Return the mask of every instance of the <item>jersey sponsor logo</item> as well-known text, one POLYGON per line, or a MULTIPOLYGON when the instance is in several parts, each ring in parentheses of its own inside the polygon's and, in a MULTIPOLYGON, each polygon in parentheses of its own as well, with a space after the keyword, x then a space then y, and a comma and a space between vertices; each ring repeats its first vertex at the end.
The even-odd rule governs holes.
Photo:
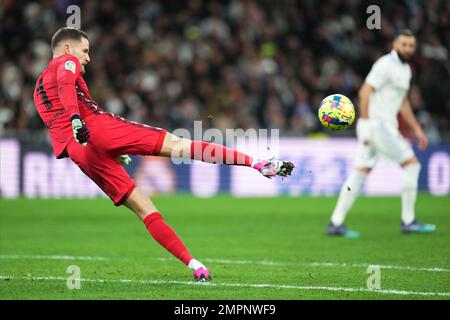
POLYGON ((74 73, 75 75, 76 66, 74 62, 69 60, 65 62, 65 69, 70 71, 74 73))
POLYGON ((66 112, 63 108, 62 110, 58 111, 49 121, 45 123, 46 127, 49 128, 52 126, 55 121, 59 119, 61 115, 62 115, 66 112))

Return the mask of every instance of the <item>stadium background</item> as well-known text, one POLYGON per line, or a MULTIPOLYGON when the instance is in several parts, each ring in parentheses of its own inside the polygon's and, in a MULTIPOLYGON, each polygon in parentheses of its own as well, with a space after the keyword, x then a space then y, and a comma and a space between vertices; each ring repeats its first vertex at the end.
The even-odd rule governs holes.
MULTIPOLYGON (((81 7, 81 27, 89 33, 92 62, 85 76, 93 97, 104 109, 132 120, 172 130, 182 127, 192 132, 194 121, 202 121, 203 130, 210 128, 279 129, 281 137, 303 138, 296 148, 284 148, 283 157, 293 160, 298 165, 293 178, 253 193, 235 192, 235 188, 252 190, 262 181, 239 168, 212 168, 208 165, 175 166, 168 160, 136 159, 129 171, 149 194, 185 191, 205 196, 223 192, 239 195, 314 194, 336 194, 352 163, 354 151, 354 127, 340 132, 333 132, 321 126, 316 117, 317 107, 324 96, 333 93, 346 94, 357 104, 357 91, 374 61, 390 49, 390 41, 399 29, 409 27, 417 34, 418 51, 411 63, 415 74, 410 94, 412 107, 430 139, 430 149, 417 154, 424 165, 420 180, 420 188, 436 195, 448 195, 450 188, 450 163, 449 148, 450 134, 449 63, 448 56, 450 5, 447 1, 394 1, 376 2, 381 8, 381 30, 369 30, 366 26, 368 1, 321 1, 319 8, 314 1, 161 1, 140 2, 98 1, 4 1, 1 11, 0 94, 1 174, 1 193, 3 197, 16 197, 21 194, 30 197, 79 197, 86 193, 82 187, 79 192, 70 186, 84 178, 74 171, 72 175, 63 174, 71 165, 59 164, 65 168, 60 175, 51 176, 53 162, 47 132, 34 107, 32 94, 37 76, 50 60, 49 38, 68 19, 67 6, 75 4, 81 7), (352 138, 353 143, 323 139, 335 136, 352 138), (203 186, 196 186, 196 181, 202 181, 203 186)), ((379 167, 366 188, 367 194, 395 194, 399 189, 399 174, 400 170, 388 162, 379 167)), ((411 134, 399 118, 404 134, 411 139, 411 134)), ((90 188, 92 197, 99 193, 90 188)))
POLYGON ((450 278, 450 223, 448 214, 450 185, 449 28, 450 4, 447 0, 361 1, 197 1, 24 1, 0 0, 0 299, 400 299, 448 299, 450 278), (131 119, 173 130, 179 128, 193 129, 193 120, 201 120, 204 128, 280 129, 279 155, 295 162, 294 176, 270 181, 247 169, 199 163, 176 165, 164 158, 135 158, 128 170, 190 249, 211 271, 214 279, 210 286, 193 285, 190 272, 151 239, 141 222, 123 206, 115 208, 107 198, 83 200, 103 194, 69 159, 54 159, 46 130, 36 113, 32 98, 35 78, 50 60, 49 40, 55 31, 66 24, 66 7, 74 3, 81 7, 81 26, 90 36, 92 62, 87 68, 86 80, 94 98, 107 110, 131 119), (366 182, 363 193, 378 196, 359 198, 346 222, 362 234, 358 240, 337 239, 324 235, 337 193, 351 167, 356 142, 354 127, 337 133, 320 127, 316 114, 318 103, 327 94, 338 92, 347 95, 357 104, 356 92, 373 62, 388 50, 394 32, 407 26, 417 33, 419 47, 412 62, 414 77, 409 99, 431 142, 426 152, 416 151, 423 165, 416 209, 419 220, 438 225, 433 235, 400 235, 400 202, 398 195, 401 180, 399 167, 383 160, 366 182), (375 4, 381 7, 381 30, 366 29, 367 6, 375 4), (68 265, 77 265, 81 271, 81 290, 68 290, 68 265), (369 289, 367 267, 375 264, 381 268, 381 289, 369 289))

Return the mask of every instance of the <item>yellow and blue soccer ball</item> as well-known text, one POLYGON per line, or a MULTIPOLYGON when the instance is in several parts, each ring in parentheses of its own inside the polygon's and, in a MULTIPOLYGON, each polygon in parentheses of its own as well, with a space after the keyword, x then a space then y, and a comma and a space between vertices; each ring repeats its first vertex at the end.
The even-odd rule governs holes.
POLYGON ((333 94, 328 96, 322 100, 318 111, 318 115, 319 119, 323 126, 327 127, 333 130, 340 130, 345 129, 351 126, 355 118, 355 110, 353 104, 350 99, 343 95, 339 94, 333 94))

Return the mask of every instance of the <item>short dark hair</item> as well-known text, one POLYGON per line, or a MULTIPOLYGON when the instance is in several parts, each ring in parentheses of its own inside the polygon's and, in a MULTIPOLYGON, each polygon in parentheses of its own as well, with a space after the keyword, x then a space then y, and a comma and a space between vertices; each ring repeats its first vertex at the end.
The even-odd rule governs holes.
POLYGON ((83 31, 75 28, 67 27, 63 27, 56 31, 51 40, 51 47, 53 51, 55 48, 61 41, 66 40, 80 40, 83 38, 88 39, 88 38, 87 34, 83 31))
POLYGON ((395 38, 398 38, 400 36, 404 36, 415 37, 415 35, 412 30, 408 29, 401 29, 397 34, 395 38))

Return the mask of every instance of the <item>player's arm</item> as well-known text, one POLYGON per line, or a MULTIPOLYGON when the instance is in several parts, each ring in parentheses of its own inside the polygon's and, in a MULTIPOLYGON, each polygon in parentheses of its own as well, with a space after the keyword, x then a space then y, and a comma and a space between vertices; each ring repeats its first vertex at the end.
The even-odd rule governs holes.
POLYGON ((428 144, 428 140, 422 128, 418 122, 417 121, 415 116, 413 112, 409 101, 407 97, 405 97, 400 110, 400 113, 402 117, 406 123, 413 131, 415 136, 418 140, 418 145, 419 149, 423 150, 426 148, 428 144))
POLYGON ((78 61, 74 58, 68 58, 67 60, 62 62, 57 68, 57 75, 58 95, 61 102, 68 115, 71 122, 75 140, 81 144, 85 145, 90 135, 87 127, 80 117, 80 112, 78 106, 77 95, 75 86, 76 80, 80 73, 81 68, 78 61))
POLYGON ((362 119, 368 119, 368 109, 369 97, 375 89, 369 83, 365 81, 359 91, 359 109, 360 113, 359 118, 362 119))
POLYGON ((358 139, 365 144, 370 144, 371 133, 370 122, 368 114, 368 110, 369 98, 373 91, 375 90, 373 86, 366 81, 365 81, 359 91, 359 109, 360 113, 356 128, 357 134, 358 139))
POLYGON ((375 90, 379 90, 386 83, 387 79, 387 75, 389 71, 388 66, 385 59, 380 59, 375 62, 365 80, 362 86, 359 91, 359 109, 360 113, 356 128, 357 134, 358 139, 366 145, 370 143, 372 132, 371 126, 372 126, 371 120, 369 118, 369 100, 371 95, 375 90))

